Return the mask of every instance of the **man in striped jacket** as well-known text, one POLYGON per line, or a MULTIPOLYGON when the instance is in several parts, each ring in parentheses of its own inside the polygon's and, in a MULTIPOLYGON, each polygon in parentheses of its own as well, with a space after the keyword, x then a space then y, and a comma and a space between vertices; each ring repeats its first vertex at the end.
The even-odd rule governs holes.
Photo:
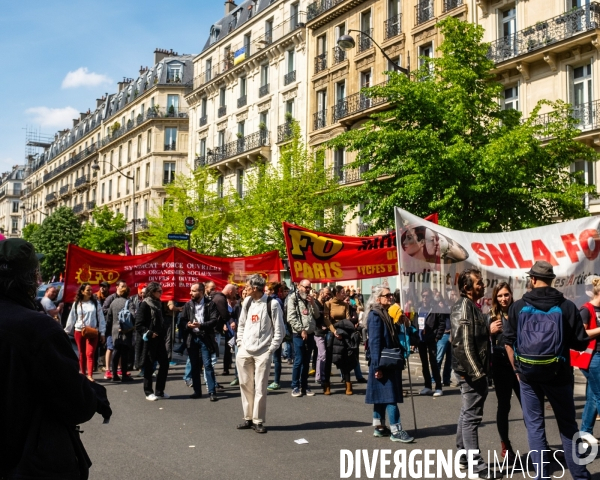
MULTIPOLYGON (((479 450, 478 429, 483 417, 483 408, 488 392, 488 377, 490 344, 490 334, 487 322, 479 307, 475 302, 483 297, 485 289, 481 273, 477 268, 468 268, 459 275, 458 285, 461 297, 452 307, 451 318, 451 333, 453 353, 453 360, 452 365, 457 377, 462 397, 462 405, 457 424, 457 432, 456 443, 458 449, 473 450, 479 450)), ((470 478, 495 478, 493 469, 488 473, 488 467, 480 453, 475 456, 476 463, 474 470, 475 476, 470 478)), ((460 463, 466 467, 467 459, 465 455, 460 463)))

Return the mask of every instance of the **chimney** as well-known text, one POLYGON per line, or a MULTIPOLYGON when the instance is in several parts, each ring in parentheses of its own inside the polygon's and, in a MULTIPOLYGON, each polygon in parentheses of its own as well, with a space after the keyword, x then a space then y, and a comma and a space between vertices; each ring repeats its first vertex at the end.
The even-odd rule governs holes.
POLYGON ((87 117, 87 113, 80 113, 80 121, 86 120, 84 119, 87 117))
POLYGON ((225 3, 225 16, 229 15, 237 6, 234 1, 235 0, 226 0, 225 3))
POLYGON ((79 121, 78 117, 77 119, 73 119, 73 127, 76 127, 78 125, 79 121))
POLYGON ((126 82, 122 81, 117 83, 118 87, 118 92, 121 92, 127 84, 126 82))

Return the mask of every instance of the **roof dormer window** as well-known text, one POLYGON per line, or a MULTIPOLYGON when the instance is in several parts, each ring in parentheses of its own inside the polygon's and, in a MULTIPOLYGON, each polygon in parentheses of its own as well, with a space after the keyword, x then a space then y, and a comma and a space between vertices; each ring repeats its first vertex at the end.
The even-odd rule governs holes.
POLYGON ((183 76, 183 64, 177 63, 171 63, 167 65, 167 83, 181 83, 183 76))
POLYGON ((211 28, 210 33, 210 44, 212 44, 216 42, 218 38, 220 33, 221 27, 217 25, 213 25, 211 28))

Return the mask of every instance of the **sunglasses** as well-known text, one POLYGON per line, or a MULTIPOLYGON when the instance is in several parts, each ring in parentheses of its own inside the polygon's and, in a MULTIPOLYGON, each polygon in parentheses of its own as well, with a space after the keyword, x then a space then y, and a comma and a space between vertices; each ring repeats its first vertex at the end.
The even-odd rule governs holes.
POLYGON ((310 291, 312 290, 312 287, 311 286, 307 286, 301 285, 305 290, 310 291))
POLYGON ((378 296, 381 298, 385 297, 386 298, 393 298, 393 294, 392 293, 388 293, 388 294, 378 296))

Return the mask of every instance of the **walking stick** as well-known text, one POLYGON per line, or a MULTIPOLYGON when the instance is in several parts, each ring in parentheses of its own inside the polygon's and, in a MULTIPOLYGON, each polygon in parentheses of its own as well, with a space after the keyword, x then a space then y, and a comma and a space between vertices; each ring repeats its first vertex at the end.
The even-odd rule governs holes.
MULTIPOLYGON (((413 390, 411 374, 410 369, 410 365, 408 365, 408 373, 409 383, 411 395, 410 395, 412 407, 413 417, 414 427, 415 433, 418 429, 417 426, 416 417, 416 413, 414 403, 413 390)), ((404 333, 405 339, 405 343, 407 339, 406 330, 406 325, 405 327, 404 333)), ((409 351, 407 360, 407 364, 410 357, 410 349, 409 351)))

